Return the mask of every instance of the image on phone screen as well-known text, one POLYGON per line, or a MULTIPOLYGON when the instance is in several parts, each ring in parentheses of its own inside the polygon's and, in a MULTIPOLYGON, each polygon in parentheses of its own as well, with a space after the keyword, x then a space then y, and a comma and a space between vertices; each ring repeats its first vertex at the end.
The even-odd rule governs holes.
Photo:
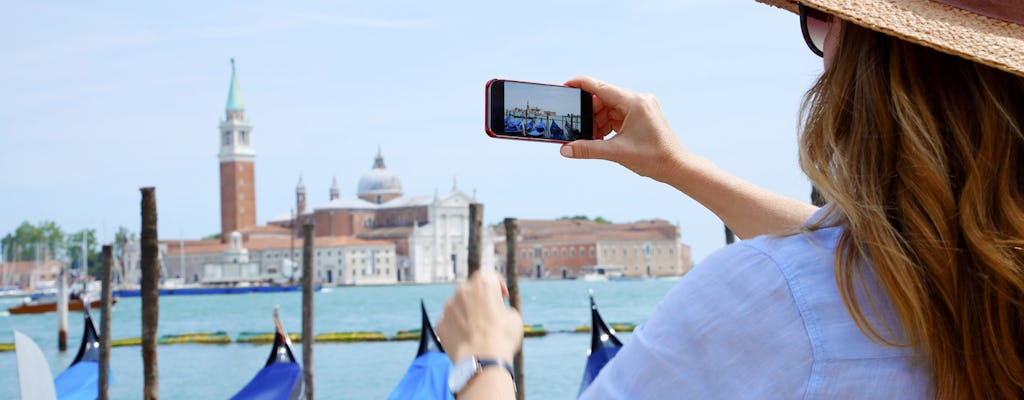
POLYGON ((531 140, 565 142, 591 138, 589 131, 592 119, 590 105, 591 96, 578 88, 511 81, 499 81, 489 90, 490 102, 489 132, 492 136, 531 140))

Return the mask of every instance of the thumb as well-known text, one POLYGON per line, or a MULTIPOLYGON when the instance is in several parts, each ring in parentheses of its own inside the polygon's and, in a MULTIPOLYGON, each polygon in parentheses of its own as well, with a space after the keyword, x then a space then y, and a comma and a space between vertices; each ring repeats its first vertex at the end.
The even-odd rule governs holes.
POLYGON ((585 159, 608 159, 611 154, 610 142, 602 140, 579 140, 563 144, 560 150, 560 154, 566 158, 585 159))

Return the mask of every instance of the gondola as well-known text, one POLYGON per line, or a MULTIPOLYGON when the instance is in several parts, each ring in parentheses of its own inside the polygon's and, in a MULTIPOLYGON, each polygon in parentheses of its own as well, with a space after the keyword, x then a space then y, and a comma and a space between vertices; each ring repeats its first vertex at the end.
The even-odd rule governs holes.
POLYGON ((76 356, 67 369, 57 376, 54 382, 57 399, 61 400, 70 399, 95 399, 98 392, 100 348, 99 335, 90 314, 88 306, 83 308, 85 318, 82 339, 76 356))
POLYGON ((389 396, 387 400, 424 399, 454 399, 447 386, 449 376, 452 369, 452 364, 436 336, 426 312, 424 304, 421 299, 421 325, 419 345, 417 355, 401 380, 389 396))
POLYGON ((549 128, 551 134, 554 139, 560 139, 558 140, 564 139, 564 131, 555 121, 551 121, 549 128))
POLYGON ((537 132, 543 133, 546 129, 545 122, 543 121, 539 121, 534 128, 537 132))
POLYGON ((510 116, 505 118, 505 133, 522 133, 524 129, 523 130, 522 120, 515 117, 510 116))
POLYGON ((273 345, 269 356, 263 368, 254 376, 252 380, 230 399, 295 400, 302 397, 302 367, 297 363, 291 348, 291 342, 288 335, 284 330, 278 316, 276 307, 273 314, 276 330, 273 345))
POLYGON ((590 298, 592 323, 591 332, 592 335, 590 351, 587 360, 581 385, 578 394, 581 395, 597 376, 600 371, 616 354, 623 345, 614 335, 614 331, 610 329, 603 320, 598 311, 598 310, 591 293, 590 298))

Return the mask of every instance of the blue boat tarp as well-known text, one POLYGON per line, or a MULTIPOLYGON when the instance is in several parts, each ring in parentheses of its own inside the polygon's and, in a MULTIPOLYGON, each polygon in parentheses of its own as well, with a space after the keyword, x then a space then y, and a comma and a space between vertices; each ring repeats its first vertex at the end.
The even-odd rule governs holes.
POLYGON ((592 353, 588 356, 584 372, 583 380, 580 388, 579 395, 590 385, 597 376, 601 369, 616 355, 620 348, 618 347, 604 347, 592 353))
POLYGON ((302 368, 296 361, 291 348, 291 342, 280 321, 276 307, 273 312, 275 327, 275 336, 272 348, 264 367, 238 392, 230 399, 247 400, 298 400, 302 395, 302 368))
POLYGON ((98 391, 99 366, 97 362, 91 361, 81 361, 72 365, 58 376, 54 382, 57 398, 59 400, 96 400, 98 391))
POLYGON ((449 391, 447 383, 453 366, 437 337, 427 314, 423 301, 421 299, 421 330, 420 341, 416 356, 414 360, 399 383, 389 396, 388 400, 411 400, 415 399, 436 400, 454 400, 453 396, 449 391))
POLYGON ((523 127, 522 120, 514 117, 506 117, 505 122, 505 133, 516 133, 524 131, 523 127))
POLYGON ((274 400, 286 400, 291 399, 301 378, 301 366, 293 362, 276 362, 261 369, 250 382, 231 398, 233 399, 274 400))
POLYGON ((399 383, 387 398, 391 400, 433 399, 454 399, 449 390, 447 384, 452 367, 452 363, 446 354, 434 351, 429 351, 415 358, 399 383))

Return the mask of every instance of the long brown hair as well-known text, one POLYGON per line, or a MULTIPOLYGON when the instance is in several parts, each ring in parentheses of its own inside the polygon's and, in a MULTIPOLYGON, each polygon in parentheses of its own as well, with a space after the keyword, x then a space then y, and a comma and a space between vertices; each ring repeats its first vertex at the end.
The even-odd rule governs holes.
POLYGON ((808 93, 804 105, 800 165, 833 206, 827 220, 844 227, 836 254, 836 281, 848 309, 860 328, 872 339, 891 345, 908 347, 931 373, 934 397, 941 399, 1024 398, 1024 130, 1024 78, 843 22, 832 63, 808 93), (863 268, 870 268, 894 313, 897 327, 868 317, 883 301, 868 296, 863 268))

